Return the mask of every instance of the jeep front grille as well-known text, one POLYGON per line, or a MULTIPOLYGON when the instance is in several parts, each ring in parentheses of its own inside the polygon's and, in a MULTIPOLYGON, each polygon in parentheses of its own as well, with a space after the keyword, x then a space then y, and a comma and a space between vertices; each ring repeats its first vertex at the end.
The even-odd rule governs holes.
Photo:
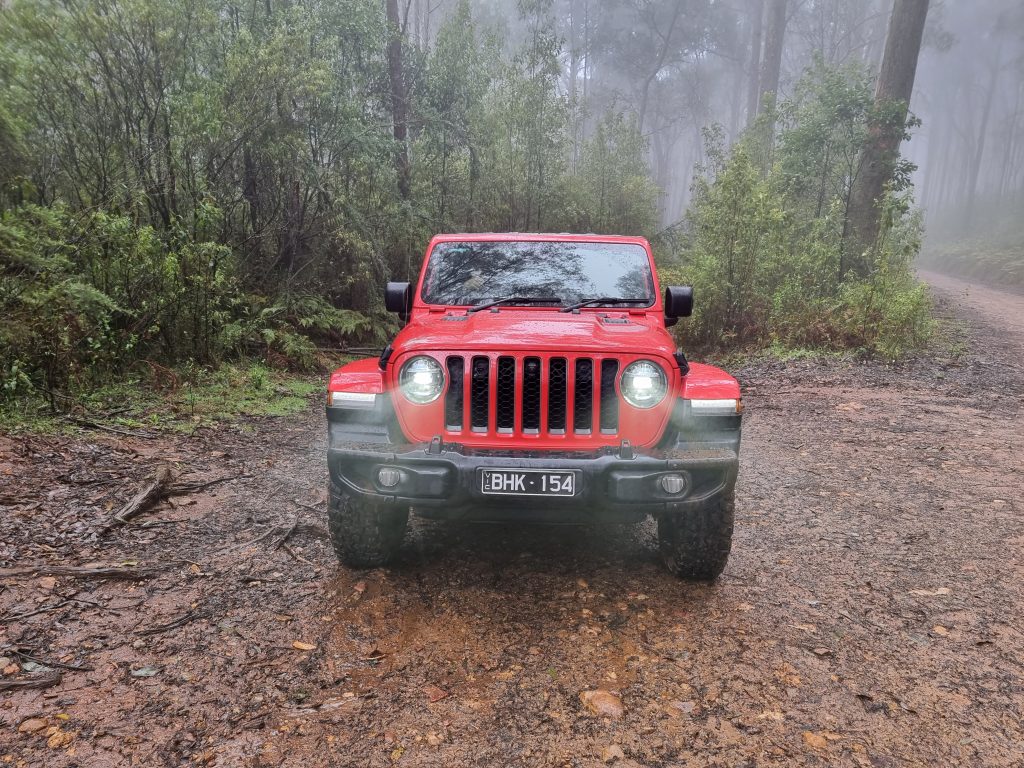
POLYGON ((449 355, 446 360, 448 387, 444 402, 445 424, 447 432, 459 433, 466 429, 478 435, 505 435, 520 432, 525 435, 565 435, 568 431, 581 437, 593 434, 616 435, 619 427, 619 408, 616 381, 620 365, 618 359, 565 356, 543 358, 531 355, 469 356, 449 355), (546 398, 543 384, 547 380, 546 398))

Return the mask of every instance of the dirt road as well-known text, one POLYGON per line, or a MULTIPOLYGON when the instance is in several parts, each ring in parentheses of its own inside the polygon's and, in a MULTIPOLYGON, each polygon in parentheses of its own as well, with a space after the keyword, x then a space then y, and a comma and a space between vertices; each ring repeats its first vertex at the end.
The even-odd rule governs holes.
POLYGON ((963 339, 901 368, 836 361, 764 364, 741 371, 747 405, 734 555, 715 586, 688 586, 670 577, 655 560, 653 526, 594 529, 417 524, 397 567, 358 574, 338 568, 323 537, 324 438, 319 407, 302 420, 263 421, 186 439, 131 440, 96 435, 70 441, 0 438, 0 648, 7 682, 48 674, 34 659, 63 664, 61 682, 47 689, 0 692, 0 764, 62 766, 645 766, 1024 766, 1024 541, 1023 299, 937 277, 941 306, 963 339), (120 531, 98 538, 102 523, 153 465, 170 461, 191 481, 244 476, 180 496, 120 531), (49 564, 121 564, 163 565, 165 569, 132 582, 14 570, 49 564), (622 701, 621 717, 598 717, 580 702, 581 691, 604 689, 622 701))

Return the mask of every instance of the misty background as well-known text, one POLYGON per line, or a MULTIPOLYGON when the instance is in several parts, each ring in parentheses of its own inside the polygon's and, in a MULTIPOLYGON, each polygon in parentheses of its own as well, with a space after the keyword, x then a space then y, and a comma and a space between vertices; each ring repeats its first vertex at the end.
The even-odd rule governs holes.
POLYGON ((1002 0, 256 0, 0 0, 0 398, 46 397, 54 410, 65 393, 163 368, 205 372, 227 361, 306 370, 327 366, 342 350, 383 347, 399 328, 380 298, 387 280, 415 280, 430 237, 452 231, 566 231, 643 235, 652 241, 663 283, 692 284, 699 298, 693 319, 673 328, 681 347, 700 350, 831 350, 895 358, 926 345, 934 329, 930 294, 914 273, 917 263, 991 283, 1024 285, 1024 4, 1002 0))
MULTIPOLYGON (((607 109, 625 108, 635 114, 643 136, 649 141, 652 173, 661 190, 659 208, 662 227, 679 220, 688 205, 695 167, 704 163, 704 129, 718 123, 729 140, 735 140, 751 121, 763 83, 772 6, 784 8, 783 46, 778 86, 779 101, 785 99, 816 56, 837 67, 859 62, 878 73, 892 11, 892 0, 731 0, 557 0, 550 6, 556 34, 563 40, 561 86, 571 102, 578 103, 578 130, 585 137, 607 109)), ((939 238, 964 237, 1024 211, 1024 4, 1011 0, 932 0, 910 108, 919 121, 902 153, 919 167, 912 176, 930 233, 939 238)), ((497 31, 509 51, 522 45, 534 31, 517 0, 473 0, 472 6, 482 23, 497 31)), ((412 0, 407 7, 410 28, 419 45, 429 48, 444 17, 456 7, 459 0, 412 0)))

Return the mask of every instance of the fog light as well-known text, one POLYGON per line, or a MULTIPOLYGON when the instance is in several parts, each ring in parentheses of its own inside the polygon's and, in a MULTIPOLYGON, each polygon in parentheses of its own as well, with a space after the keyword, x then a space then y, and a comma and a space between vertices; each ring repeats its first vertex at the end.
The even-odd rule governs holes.
POLYGON ((675 495, 679 494, 685 489, 686 485, 684 477, 678 474, 670 474, 660 476, 659 483, 663 491, 668 494, 675 495))
POLYGON ((386 488, 390 488, 396 486, 400 481, 402 477, 401 471, 392 467, 383 467, 378 470, 377 478, 379 485, 386 488))

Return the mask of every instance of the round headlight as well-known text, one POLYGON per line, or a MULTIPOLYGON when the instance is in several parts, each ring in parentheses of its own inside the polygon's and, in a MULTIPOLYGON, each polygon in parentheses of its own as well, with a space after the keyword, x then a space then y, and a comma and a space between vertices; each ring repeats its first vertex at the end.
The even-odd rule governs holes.
POLYGON ((432 402, 438 398, 443 390, 444 380, 443 370, 439 363, 429 356, 416 356, 404 363, 400 370, 399 377, 399 387, 404 396, 410 401, 417 404, 424 404, 432 402))
POLYGON ((620 380, 620 388, 623 398, 632 406, 644 409, 656 406, 664 399, 668 388, 668 379, 663 368, 655 362, 647 360, 638 360, 625 367, 620 380))

